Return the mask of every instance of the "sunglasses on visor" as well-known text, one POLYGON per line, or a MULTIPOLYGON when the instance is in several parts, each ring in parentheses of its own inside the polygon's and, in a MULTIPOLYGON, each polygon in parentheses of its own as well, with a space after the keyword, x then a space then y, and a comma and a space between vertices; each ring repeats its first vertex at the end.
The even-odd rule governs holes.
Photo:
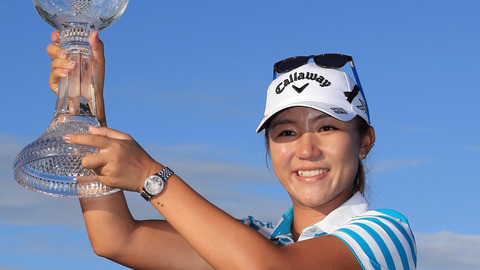
POLYGON ((275 63, 273 67, 273 71, 275 78, 277 74, 285 73, 302 66, 308 63, 311 58, 318 66, 325 68, 339 68, 343 67, 346 63, 350 62, 352 67, 355 67, 351 56, 340 54, 331 54, 327 54, 304 56, 297 56, 288 58, 275 63))
MULTIPOLYGON (((359 87, 364 99, 366 104, 366 99, 357 72, 354 62, 352 57, 348 55, 330 53, 326 54, 315 55, 305 56, 298 56, 287 58, 278 62, 274 64, 273 69, 273 79, 276 79, 279 74, 285 73, 302 66, 308 63, 309 59, 313 59, 314 63, 319 66, 325 68, 340 68, 349 62, 353 72, 356 82, 357 86, 359 87)), ((366 108, 368 112, 368 107, 365 103, 366 108)))

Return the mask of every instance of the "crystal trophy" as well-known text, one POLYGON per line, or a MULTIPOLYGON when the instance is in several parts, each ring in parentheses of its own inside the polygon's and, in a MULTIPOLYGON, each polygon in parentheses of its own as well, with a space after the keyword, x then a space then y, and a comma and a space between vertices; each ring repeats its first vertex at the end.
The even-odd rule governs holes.
POLYGON ((14 160, 14 176, 18 183, 28 189, 52 196, 77 198, 88 197, 96 197, 113 193, 119 190, 102 184, 93 172, 81 166, 81 158, 86 154, 98 151, 94 148, 85 146, 68 144, 62 140, 63 135, 77 133, 84 134, 89 133, 89 126, 100 126, 96 112, 95 95, 91 48, 88 42, 91 32, 101 30, 111 25, 122 15, 126 8, 129 0, 31 0, 40 16, 49 24, 60 31, 60 41, 59 45, 69 53, 69 58, 77 63, 76 69, 71 72, 69 76, 60 80, 55 110, 50 124, 41 136, 22 150, 14 160))

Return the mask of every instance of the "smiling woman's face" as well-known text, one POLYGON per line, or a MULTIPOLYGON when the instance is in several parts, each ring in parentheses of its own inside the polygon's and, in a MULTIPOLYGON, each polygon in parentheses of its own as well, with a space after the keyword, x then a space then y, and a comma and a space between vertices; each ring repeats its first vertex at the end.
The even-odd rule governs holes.
POLYGON ((320 111, 305 107, 294 107, 285 110, 278 114, 270 123, 268 128, 270 152, 273 168, 278 178, 289 194, 295 206, 300 206, 330 211, 334 209, 351 197, 353 184, 358 167, 362 143, 355 126, 354 121, 342 122, 320 111))

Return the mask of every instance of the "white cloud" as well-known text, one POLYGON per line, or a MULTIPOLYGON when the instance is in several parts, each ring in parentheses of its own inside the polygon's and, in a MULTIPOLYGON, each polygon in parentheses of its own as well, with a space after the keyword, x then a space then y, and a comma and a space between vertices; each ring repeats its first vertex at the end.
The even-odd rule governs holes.
POLYGON ((432 269, 441 270, 445 269, 468 270, 480 269, 480 261, 478 257, 480 254, 480 235, 462 235, 451 232, 441 232, 433 234, 425 234, 417 233, 415 234, 417 246, 418 264, 418 269, 423 270, 428 270, 432 269))
POLYGON ((375 164, 370 167, 370 171, 377 172, 389 171, 401 168, 416 167, 425 165, 429 164, 433 162, 433 160, 425 158, 419 157, 411 159, 387 159, 376 161, 375 164))
POLYGON ((436 127, 431 126, 421 125, 409 123, 404 123, 388 121, 389 122, 381 122, 376 125, 383 128, 381 129, 388 130, 386 129, 391 130, 395 132, 399 132, 403 134, 428 134, 438 132, 436 127))
POLYGON ((476 152, 480 152, 480 146, 470 146, 472 147, 468 147, 467 150, 476 152))
POLYGON ((0 134, 0 171, 7 171, 12 169, 13 161, 15 157, 21 150, 26 144, 26 140, 19 139, 7 134, 0 134))
POLYGON ((0 220, 5 224, 31 225, 40 224, 52 224, 65 225, 75 227, 83 227, 83 222, 79 205, 78 200, 50 197, 26 189, 20 186, 14 179, 13 172, 7 174, 2 170, 0 178, 0 220))

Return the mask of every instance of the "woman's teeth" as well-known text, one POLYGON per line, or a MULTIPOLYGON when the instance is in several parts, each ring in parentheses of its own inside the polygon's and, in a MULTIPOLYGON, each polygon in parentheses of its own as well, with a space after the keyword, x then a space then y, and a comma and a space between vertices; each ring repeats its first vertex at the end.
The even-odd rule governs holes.
POLYGON ((320 175, 325 173, 329 171, 329 169, 320 169, 316 170, 312 170, 306 171, 302 170, 297 172, 298 176, 304 177, 308 177, 320 175))

